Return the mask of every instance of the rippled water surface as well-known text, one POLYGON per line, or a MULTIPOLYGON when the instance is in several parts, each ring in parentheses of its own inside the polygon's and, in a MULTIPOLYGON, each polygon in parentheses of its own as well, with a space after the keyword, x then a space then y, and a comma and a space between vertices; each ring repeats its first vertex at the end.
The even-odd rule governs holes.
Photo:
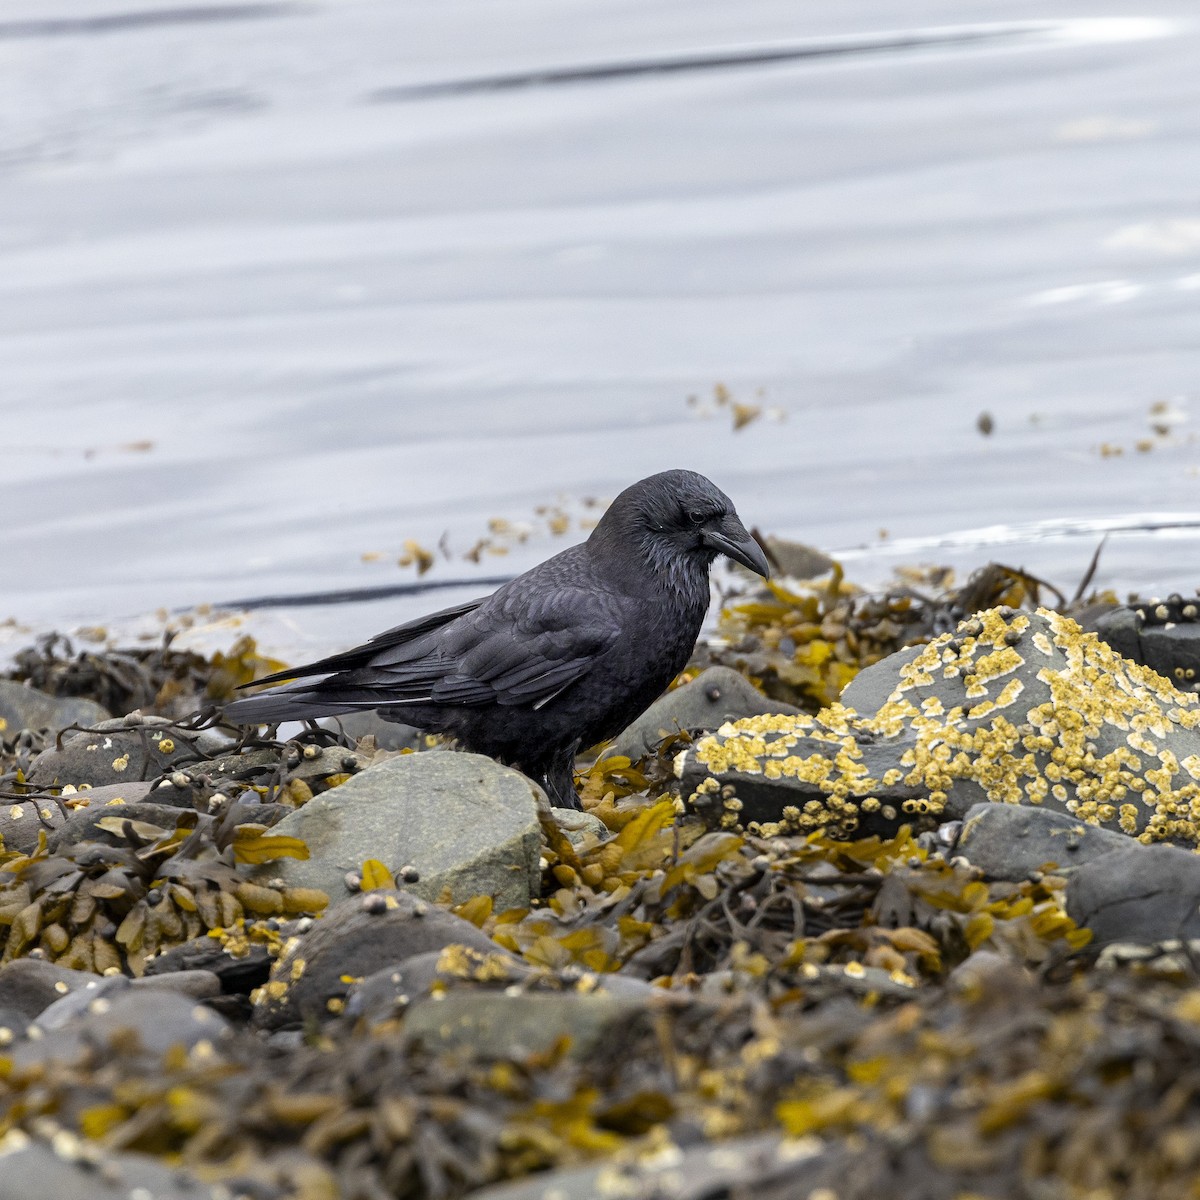
MULTIPOLYGON (((585 505, 656 469, 686 464, 711 474, 735 499, 748 524, 844 552, 853 577, 878 580, 898 561, 1018 562, 1071 586, 1111 528, 1097 583, 1156 591, 1200 585, 1200 30, 1187 5, 1064 4, 1053 23, 1035 3, 717 3, 710 0, 338 0, 334 3, 195 5, 8 0, 0 20, 0 551, 9 645, 35 628, 126 621, 161 607, 405 583, 416 571, 396 564, 410 538, 438 555, 428 580, 462 580, 470 592, 578 537, 585 505), (534 534, 505 555, 463 559, 497 517, 534 523, 534 534), (554 537, 534 510, 562 501, 571 531, 554 537), (734 405, 761 412, 735 432, 734 405)), ((283 654, 341 645, 464 591, 259 612, 249 623, 283 654)))

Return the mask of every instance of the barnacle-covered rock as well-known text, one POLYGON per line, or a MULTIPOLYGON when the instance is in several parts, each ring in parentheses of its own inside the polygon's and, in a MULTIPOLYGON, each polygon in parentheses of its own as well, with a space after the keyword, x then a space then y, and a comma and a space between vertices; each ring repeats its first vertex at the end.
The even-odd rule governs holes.
POLYGON ((1200 692, 1200 598, 1186 599, 1175 593, 1164 600, 1154 599, 1115 608, 1102 613, 1093 623, 1094 632, 1124 657, 1143 664, 1167 678, 1182 692, 1200 692))
POLYGON ((846 836, 891 806, 898 822, 927 814, 959 817, 977 800, 1041 805, 1151 841, 1169 839, 1200 845, 1200 697, 1179 692, 1163 677, 1122 657, 1070 619, 1042 609, 1031 615, 1001 608, 977 614, 899 664, 895 686, 880 709, 866 718, 836 705, 815 717, 759 717, 728 725, 682 754, 677 762, 686 798, 702 807, 716 794, 734 826, 743 794, 759 796, 772 784, 779 796, 774 822, 757 821, 769 833, 831 828, 846 836), (917 794, 894 805, 886 788, 914 789, 917 794), (798 802, 787 802, 788 781, 793 781, 798 802))

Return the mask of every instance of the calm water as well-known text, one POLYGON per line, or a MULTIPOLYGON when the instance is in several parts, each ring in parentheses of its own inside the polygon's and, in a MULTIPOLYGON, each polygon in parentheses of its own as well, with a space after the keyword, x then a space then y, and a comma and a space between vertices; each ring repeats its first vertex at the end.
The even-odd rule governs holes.
MULTIPOLYGON (((844 552, 854 576, 878 580, 898 561, 1019 562, 1073 587, 1104 529, 1114 528, 1097 582, 1128 590, 1200 586, 1200 31, 1187 4, 1066 3, 1051 26, 1041 4, 662 0, 375 0, 193 7, 9 0, 0 19, 0 494, 1 614, 21 623, 0 644, 27 640, 29 629, 106 622, 131 630, 158 607, 402 583, 416 572, 396 564, 407 540, 449 547, 426 578, 474 581, 525 567, 575 536, 593 498, 668 465, 697 467, 726 487, 749 524, 844 552), (533 522, 535 532, 506 555, 463 560, 494 518, 533 522), (536 508, 563 502, 572 528, 557 538, 533 520, 536 508), (734 403, 763 411, 735 433, 734 403)), ((259 612, 247 624, 283 655, 341 645, 462 593, 259 612)))

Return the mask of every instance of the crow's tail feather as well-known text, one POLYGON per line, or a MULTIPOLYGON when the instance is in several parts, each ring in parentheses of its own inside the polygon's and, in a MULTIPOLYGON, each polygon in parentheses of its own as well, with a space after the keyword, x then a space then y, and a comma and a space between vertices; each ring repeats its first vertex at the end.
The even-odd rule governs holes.
POLYGON ((338 703, 319 691, 311 688, 283 689, 237 699, 225 706, 223 710, 224 719, 236 724, 275 724, 287 721, 299 721, 360 711, 365 707, 362 703, 338 703))

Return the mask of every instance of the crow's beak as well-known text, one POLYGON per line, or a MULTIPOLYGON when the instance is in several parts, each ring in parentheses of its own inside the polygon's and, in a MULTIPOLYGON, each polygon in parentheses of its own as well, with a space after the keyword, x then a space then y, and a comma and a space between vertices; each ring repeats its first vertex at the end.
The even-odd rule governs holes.
POLYGON ((701 540, 705 545, 743 565, 764 578, 768 578, 770 573, 769 563, 760 547, 734 514, 723 518, 717 526, 703 530, 701 540))

